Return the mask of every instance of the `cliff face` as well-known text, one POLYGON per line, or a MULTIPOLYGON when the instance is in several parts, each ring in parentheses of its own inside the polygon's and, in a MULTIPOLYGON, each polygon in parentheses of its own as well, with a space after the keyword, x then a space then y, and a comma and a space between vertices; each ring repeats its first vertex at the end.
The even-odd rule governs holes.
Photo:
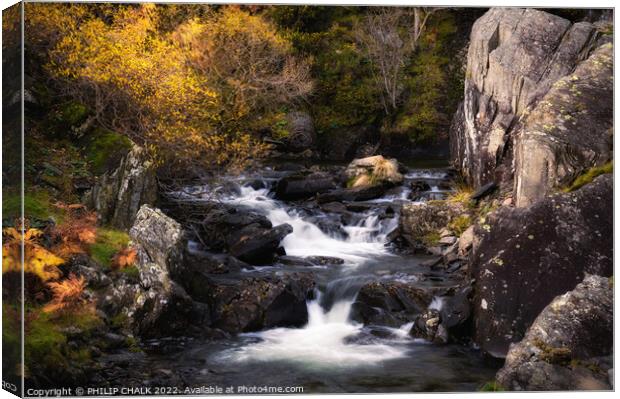
POLYGON ((454 118, 450 134, 452 159, 454 164, 472 185, 478 187, 492 181, 508 187, 515 184, 517 206, 525 206, 542 197, 553 187, 563 184, 590 167, 610 159, 610 142, 608 130, 612 119, 612 87, 611 44, 604 44, 608 39, 600 34, 595 25, 587 22, 572 23, 562 18, 539 10, 494 8, 476 21, 471 32, 463 103, 454 118), (584 127, 594 123, 598 126, 584 134, 584 127), (548 107, 554 108, 553 114, 549 116, 548 107))

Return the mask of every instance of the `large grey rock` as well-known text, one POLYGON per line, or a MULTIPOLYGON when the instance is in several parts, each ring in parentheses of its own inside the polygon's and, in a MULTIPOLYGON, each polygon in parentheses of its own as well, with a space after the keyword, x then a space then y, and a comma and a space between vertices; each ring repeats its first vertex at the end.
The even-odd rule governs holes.
POLYGON ((553 86, 527 117, 515 137, 515 206, 520 207, 527 206, 540 199, 559 187, 567 185, 588 168, 601 165, 613 158, 612 146, 613 142, 613 49, 611 43, 598 48, 589 58, 578 65, 574 72, 555 82, 553 86))
POLYGON ((130 231, 130 236, 139 256, 135 266, 139 269, 141 291, 134 298, 134 310, 131 316, 133 327, 137 334, 144 336, 159 336, 177 333, 183 331, 190 323, 189 317, 193 306, 191 299, 182 287, 172 280, 172 275, 178 273, 178 269, 182 267, 185 242, 182 228, 179 223, 165 215, 158 209, 143 205, 138 212, 134 225, 130 231))
POLYGON ((499 182, 510 178, 512 153, 510 149, 511 135, 518 119, 524 115, 527 109, 537 103, 558 79, 570 73, 580 61, 587 57, 596 40, 596 32, 593 24, 582 22, 572 25, 568 20, 539 10, 506 8, 493 8, 476 21, 471 32, 463 104, 454 117, 451 132, 451 146, 453 162, 472 185, 478 187, 491 181, 499 182))
POLYGON ((594 390, 611 389, 608 379, 608 369, 613 365, 602 358, 612 354, 613 336, 613 288, 608 278, 592 275, 588 275, 575 289, 555 298, 538 316, 519 343, 511 345, 504 367, 497 373, 497 382, 508 390, 594 390))
POLYGON ((474 310, 474 338, 483 351, 497 357, 504 357, 511 342, 522 340, 526 330, 541 311, 555 297, 573 289, 584 277, 586 273, 610 276, 613 269, 613 222, 610 216, 613 211, 613 175, 607 174, 597 178, 591 183, 574 192, 551 195, 527 208, 501 208, 477 225, 470 265, 471 278, 475 279, 474 310))
POLYGON ((101 223, 110 225, 115 227, 128 229, 132 226, 137 213, 141 206, 145 204, 154 205, 158 197, 158 188, 154 166, 147 156, 145 150, 135 144, 126 157, 122 159, 117 169, 111 173, 103 174, 95 185, 86 195, 85 201, 87 205, 96 211, 101 223))

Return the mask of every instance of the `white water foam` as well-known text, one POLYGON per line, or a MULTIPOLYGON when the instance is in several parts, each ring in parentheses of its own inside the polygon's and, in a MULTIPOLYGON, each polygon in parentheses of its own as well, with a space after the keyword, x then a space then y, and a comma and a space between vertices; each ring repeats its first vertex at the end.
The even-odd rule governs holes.
MULTIPOLYGON (((357 343, 349 341, 362 332, 363 325, 350 320, 349 316, 354 298, 343 299, 334 303, 327 312, 321 305, 319 299, 308 302, 307 306, 309 318, 307 325, 302 328, 280 328, 244 335, 259 338, 259 342, 224 352, 220 356, 221 360, 242 362, 253 361, 285 361, 303 365, 307 367, 365 367, 378 364, 382 361, 399 358, 406 356, 407 350, 403 345, 399 346, 408 336, 405 332, 406 326, 398 330, 394 340, 357 343)), ((375 257, 389 254, 385 247, 387 234, 397 226, 397 217, 383 223, 376 215, 370 214, 355 226, 343 226, 349 237, 344 240, 325 233, 315 225, 305 220, 295 210, 287 209, 285 205, 270 198, 266 189, 255 190, 250 187, 242 187, 240 195, 224 199, 228 203, 248 206, 265 214, 274 226, 288 222, 293 228, 293 232, 284 238, 282 244, 288 255, 301 256, 331 256, 345 259, 345 265, 353 266, 359 265, 375 257)))
POLYGON ((396 227, 397 222, 396 218, 383 225, 377 216, 370 215, 355 226, 345 226, 344 230, 350 235, 345 241, 327 234, 314 224, 305 220, 294 210, 287 209, 283 204, 270 198, 268 189, 260 189, 256 190, 251 187, 241 187, 241 195, 224 198, 223 201, 230 204, 244 205, 263 213, 271 222, 275 226, 285 223, 290 224, 294 230, 281 241, 287 255, 304 257, 309 256, 326 256, 342 258, 350 267, 381 254, 390 255, 385 247, 386 235, 396 227))

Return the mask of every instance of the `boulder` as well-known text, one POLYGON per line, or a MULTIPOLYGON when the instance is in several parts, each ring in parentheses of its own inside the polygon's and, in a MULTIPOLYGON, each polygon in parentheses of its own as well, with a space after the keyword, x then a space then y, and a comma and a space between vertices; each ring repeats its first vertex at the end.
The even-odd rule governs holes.
POLYGON ((319 204, 334 202, 355 201, 365 201, 382 197, 388 189, 388 187, 384 185, 371 185, 369 186, 363 186, 351 188, 346 188, 334 190, 318 195, 317 200, 319 204))
POLYGON ((399 172, 399 166, 396 159, 387 159, 380 155, 353 160, 347 167, 344 172, 348 186, 354 188, 359 187, 379 185, 392 185, 401 184, 404 179, 403 175, 399 172))
POLYGON ((402 206, 399 223, 400 230, 402 235, 409 244, 415 247, 420 245, 428 234, 438 232, 449 224, 451 220, 465 213, 465 209, 460 203, 453 203, 446 201, 437 200, 420 203, 406 204, 402 206))
POLYGON ((557 297, 539 314, 520 342, 511 345, 504 366, 497 374, 497 382, 506 389, 530 391, 546 390, 611 390, 607 373, 613 363, 601 361, 601 357, 610 357, 613 352, 613 287, 608 278, 588 274, 575 289, 557 297))
MULTIPOLYGON (((293 232, 292 226, 288 224, 282 224, 270 229, 265 229, 251 225, 244 228, 232 236, 230 241, 229 250, 230 254, 245 262, 256 265, 265 264, 272 262, 280 247, 280 243, 285 236, 293 232)), ((282 249, 279 254, 284 254, 282 249)))
POLYGON ((305 273, 294 273, 286 275, 277 276, 242 278, 230 278, 214 277, 207 291, 209 297, 208 302, 213 310, 212 326, 233 333, 261 330, 276 327, 300 327, 307 323, 308 317, 306 305, 306 301, 311 298, 315 283, 311 274, 305 273))
POLYGON ((557 81, 538 104, 530 113, 516 134, 514 151, 515 159, 515 207, 525 207, 543 198, 551 192, 569 184, 577 177, 593 166, 600 166, 613 159, 613 49, 611 42, 598 48, 589 58, 578 65, 574 72, 557 81))
POLYGON ((363 285, 359 291, 352 308, 351 319, 367 324, 388 325, 397 327, 411 320, 417 315, 425 311, 431 303, 433 296, 433 290, 427 289, 410 284, 396 281, 388 281, 384 282, 370 282, 363 285))
POLYGON ((128 155, 122 159, 118 168, 111 173, 104 173, 90 191, 85 194, 84 203, 97 212, 100 222, 119 228, 128 229, 133 225, 136 215, 143 204, 154 205, 158 198, 158 187, 154 165, 149 159, 145 150, 135 144, 128 155))
POLYGON ((143 205, 138 212, 134 225, 129 232, 137 253, 137 260, 136 264, 140 277, 140 289, 134 298, 133 311, 131 315, 133 329, 139 335, 146 337, 154 337, 179 333, 185 330, 190 323, 190 315, 193 305, 192 300, 181 286, 172 280, 172 274, 178 273, 178 269, 182 267, 185 244, 183 231, 178 223, 164 214, 158 209, 143 205))
POLYGON ((214 204, 211 208, 204 211, 204 218, 200 226, 199 231, 200 240, 206 244, 208 248, 214 251, 224 251, 238 239, 233 236, 243 229, 249 226, 253 226, 254 228, 267 230, 272 227, 271 222, 264 216, 253 211, 239 207, 231 207, 220 204, 214 204))
POLYGON ((276 198, 282 200, 296 200, 308 198, 335 188, 336 184, 333 176, 322 172, 306 173, 303 172, 282 178, 278 183, 275 190, 276 198))
POLYGON ((598 177, 592 182, 573 192, 552 195, 527 208, 514 208, 502 207, 490 214, 477 225, 470 263, 471 278, 475 279, 474 312, 474 338, 483 351, 497 357, 504 357, 511 342, 522 340, 526 330, 542 310, 555 297, 573 289, 584 277, 585 273, 609 276, 613 269, 613 221, 609 216, 613 211, 613 175, 607 174, 598 177))
POLYGON ((418 316, 417 316, 410 331, 410 335, 416 338, 421 338, 437 344, 446 344, 448 341, 448 333, 442 323, 441 315, 439 311, 435 309, 430 309, 418 316))
POLYGON ((454 117, 450 131, 451 155, 455 167, 461 171, 471 185, 479 187, 491 181, 500 182, 510 180, 512 171, 512 142, 515 129, 519 128, 518 120, 526 115, 552 87, 555 82, 572 72, 575 68, 598 44, 598 35, 593 24, 586 22, 571 24, 568 20, 540 10, 511 8, 492 8, 476 21, 471 30, 463 102, 454 117))

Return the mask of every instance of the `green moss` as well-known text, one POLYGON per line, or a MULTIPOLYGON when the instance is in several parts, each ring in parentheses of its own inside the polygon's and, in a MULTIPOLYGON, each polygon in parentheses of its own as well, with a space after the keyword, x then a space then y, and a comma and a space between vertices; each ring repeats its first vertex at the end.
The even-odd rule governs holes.
POLYGON ((448 227, 458 236, 459 236, 472 224, 471 217, 468 215, 462 215, 455 218, 449 223, 448 227))
POLYGON ((495 381, 490 381, 486 383, 479 389, 479 391, 484 392, 499 392, 504 391, 504 389, 500 384, 495 381))
POLYGON ((600 175, 608 173, 613 173, 613 160, 601 166, 593 167, 588 170, 583 174, 578 177, 567 187, 562 190, 565 192, 571 192, 578 189, 591 182, 600 175))
POLYGON ((125 274, 132 279, 136 280, 139 279, 140 274, 138 268, 135 266, 130 266, 122 268, 121 267, 120 271, 125 274))
POLYGON ((103 129, 96 129, 89 138, 89 142, 86 149, 87 153, 87 157, 92 173, 96 175, 102 174, 109 168, 117 163, 120 158, 126 154, 131 149, 132 143, 126 136, 110 131, 103 129))
POLYGON ((87 107, 81 103, 75 102, 66 103, 56 115, 57 120, 61 123, 66 126, 77 126, 85 121, 87 117, 89 112, 87 107))
POLYGON ((37 311, 31 311, 36 313, 33 320, 27 326, 24 343, 25 356, 29 363, 50 365, 55 364, 59 367, 66 365, 66 360, 63 354, 64 348, 66 344, 66 337, 59 331, 56 323, 50 319, 49 315, 45 313, 37 311))
POLYGON ((96 262, 105 267, 110 267, 113 257, 117 252, 126 247, 129 241, 129 237, 126 232, 118 230, 106 228, 99 228, 97 232, 96 242, 89 246, 89 251, 91 256, 96 262))
POLYGON ((427 233, 425 236, 422 237, 422 242, 428 247, 434 246, 438 245, 441 238, 439 232, 435 231, 427 233))
MULTIPOLYGON (((27 218, 32 221, 35 219, 42 220, 46 220, 51 217, 59 221, 64 217, 64 212, 60 209, 52 205, 52 201, 48 192, 41 190, 34 190, 24 194, 24 211, 27 218)), ((3 195, 2 207, 3 217, 4 220, 11 221, 21 216, 21 203, 19 193, 10 192, 3 195)))
POLYGON ((532 343, 542 351, 537 355, 541 360, 551 364, 567 365, 571 363, 572 354, 570 349, 566 347, 554 347, 547 344, 540 339, 535 339, 532 343))

